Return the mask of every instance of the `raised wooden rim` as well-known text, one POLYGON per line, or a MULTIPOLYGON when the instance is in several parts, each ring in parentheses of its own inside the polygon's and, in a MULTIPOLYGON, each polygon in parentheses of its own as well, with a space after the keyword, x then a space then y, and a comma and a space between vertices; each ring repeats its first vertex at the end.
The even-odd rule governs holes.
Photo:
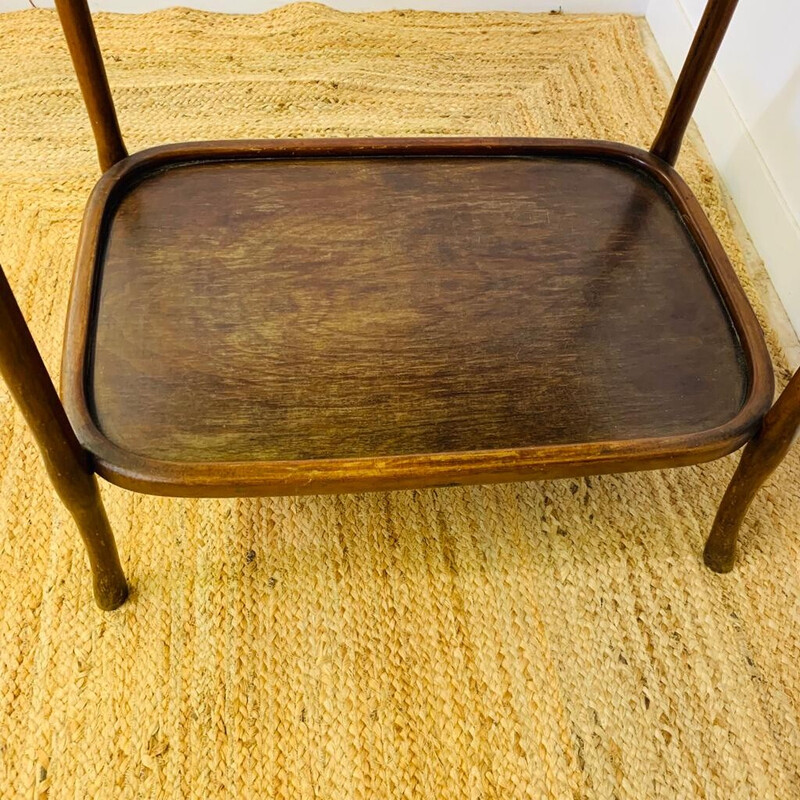
POLYGON ((81 443, 93 456, 98 473, 111 482, 134 491, 173 496, 248 496, 345 492, 564 477, 688 465, 718 458, 733 452, 753 437, 772 402, 774 388, 772 366, 760 327, 720 241, 691 191, 672 167, 646 151, 623 144, 589 140, 510 138, 447 138, 375 139, 246 140, 171 144, 143 151, 122 160, 103 175, 89 198, 81 232, 67 320, 62 369, 62 390, 65 406, 81 443), (592 157, 629 165, 650 176, 666 189, 708 266, 743 348, 750 382, 746 399, 738 415, 720 427, 679 436, 479 451, 339 459, 195 463, 152 460, 127 451, 110 441, 96 426, 87 404, 85 381, 95 270, 105 224, 115 208, 115 201, 131 183, 158 168, 181 163, 279 158, 425 156, 544 156, 592 157))

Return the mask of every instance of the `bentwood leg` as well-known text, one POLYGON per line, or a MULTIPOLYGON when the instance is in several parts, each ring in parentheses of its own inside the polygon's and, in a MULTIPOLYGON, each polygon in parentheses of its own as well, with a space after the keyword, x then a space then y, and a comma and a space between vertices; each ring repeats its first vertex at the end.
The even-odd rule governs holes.
POLYGON ((101 609, 111 610, 121 605, 128 596, 128 588, 120 563, 115 542, 107 519, 89 457, 77 440, 25 321, 4 274, 0 268, 0 371, 32 431, 43 456, 48 473, 61 499, 74 518, 84 542, 92 569, 95 599, 101 609))
POLYGON ((766 415, 759 434, 745 447, 741 460, 722 501, 705 548, 705 564, 716 572, 725 573, 732 569, 735 561, 738 532, 745 515, 756 493, 780 463, 790 448, 800 428, 800 370, 797 371, 775 404, 766 415))

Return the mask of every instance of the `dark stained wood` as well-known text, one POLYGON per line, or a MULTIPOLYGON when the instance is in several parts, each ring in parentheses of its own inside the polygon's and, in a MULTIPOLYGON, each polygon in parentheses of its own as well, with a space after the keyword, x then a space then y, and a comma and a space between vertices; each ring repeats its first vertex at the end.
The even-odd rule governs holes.
POLYGON ((88 6, 87 0, 54 0, 57 9, 95 137, 101 170, 105 171, 127 156, 108 83, 105 69, 88 6))
POLYGON ((722 501, 705 549, 705 563, 714 571, 724 573, 731 571, 735 562, 738 533, 746 513, 759 489, 779 465, 796 439, 800 428, 800 370, 798 370, 771 410, 766 415, 761 429, 756 437, 745 447, 741 459, 722 501))
POLYGON ((66 402, 84 443, 97 454, 100 473, 119 484, 164 494, 251 494, 350 490, 539 477, 697 462, 731 451, 745 442, 770 403, 771 373, 761 334, 718 242, 677 175, 648 154, 618 145, 529 140, 325 140, 314 142, 227 143, 160 148, 107 174, 93 198, 82 242, 64 365, 66 402), (94 294, 93 323, 85 319, 94 294))
POLYGON ((677 83, 660 130, 651 148, 652 153, 672 165, 676 163, 684 136, 699 97, 734 13, 738 0, 709 0, 677 83))
POLYGON ((712 429, 737 415, 748 389, 741 350, 702 260, 664 191, 637 171, 599 161, 555 159, 309 159, 305 160, 197 164, 160 171, 137 184, 121 201, 111 221, 101 271, 89 389, 97 427, 119 447, 156 459, 181 462, 278 461, 454 452, 668 436, 712 429), (620 230, 628 206, 637 209, 620 230))
POLYGON ((86 547, 93 575, 95 599, 103 610, 115 609, 127 599, 128 590, 111 530, 109 526, 89 457, 77 440, 2 269, 0 270, 0 372, 32 431, 55 489, 75 520, 86 547))
MULTIPOLYGON (((104 172, 127 155, 119 126, 87 0, 54 0, 65 35, 95 136, 101 168, 104 172)), ((676 162, 682 141, 698 99, 739 0, 709 0, 659 132, 650 151, 673 166, 676 162)))
MULTIPOLYGON (((736 0, 710 0, 651 154, 613 143, 512 139, 325 140, 175 144, 126 157, 86 0, 56 0, 105 171, 87 206, 74 280, 62 370, 67 411, 99 474, 132 490, 192 496, 256 495, 364 490, 569 476, 690 464, 726 455, 761 433, 745 454, 719 515, 705 555, 713 569, 730 566, 736 531, 756 488, 785 452, 800 405, 796 379, 764 422, 773 392, 772 369, 759 325, 717 237, 688 188, 672 168, 697 99, 736 5, 736 0)), ((86 525, 103 529, 95 493, 82 479, 80 495, 95 512, 86 525)), ((93 480, 84 451, 74 441, 65 450, 93 480)))

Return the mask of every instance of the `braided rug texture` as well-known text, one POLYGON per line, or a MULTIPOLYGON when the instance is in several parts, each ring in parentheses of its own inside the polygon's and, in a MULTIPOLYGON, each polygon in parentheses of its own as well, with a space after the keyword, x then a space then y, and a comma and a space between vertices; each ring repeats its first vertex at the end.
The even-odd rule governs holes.
MULTIPOLYGON (((102 487, 134 595, 120 611, 103 615, 93 604, 85 555, 72 523, 55 497, 29 433, 3 386, 0 390, 0 795, 4 798, 609 798, 800 798, 800 448, 796 448, 756 501, 745 526, 740 563, 730 577, 715 576, 700 563, 701 546, 737 457, 691 469, 565 481, 319 498, 212 501, 157 499, 102 487)), ((129 149, 201 138, 449 134, 601 137, 647 146, 657 128, 667 96, 643 50, 636 19, 624 16, 415 13, 346 14, 304 3, 256 16, 227 16, 177 9, 140 16, 97 15, 98 31, 129 149)), ((0 15, 0 258, 56 381, 71 271, 83 206, 98 173, 91 134, 54 11, 31 10, 0 15)), ((714 175, 690 145, 678 165, 699 197, 753 296, 714 175)), ((771 337, 781 384, 787 371, 771 337)))

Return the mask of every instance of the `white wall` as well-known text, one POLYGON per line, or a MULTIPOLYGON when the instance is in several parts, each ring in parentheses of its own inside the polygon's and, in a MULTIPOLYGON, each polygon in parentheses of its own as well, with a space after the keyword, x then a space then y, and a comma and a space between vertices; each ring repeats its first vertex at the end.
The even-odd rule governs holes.
MULTIPOLYGON (((695 115, 701 133, 763 260, 796 331, 800 334, 800 2, 795 0, 741 0, 695 115)), ((679 70, 704 7, 704 0, 650 0, 646 16, 658 43, 674 74, 679 70)))

